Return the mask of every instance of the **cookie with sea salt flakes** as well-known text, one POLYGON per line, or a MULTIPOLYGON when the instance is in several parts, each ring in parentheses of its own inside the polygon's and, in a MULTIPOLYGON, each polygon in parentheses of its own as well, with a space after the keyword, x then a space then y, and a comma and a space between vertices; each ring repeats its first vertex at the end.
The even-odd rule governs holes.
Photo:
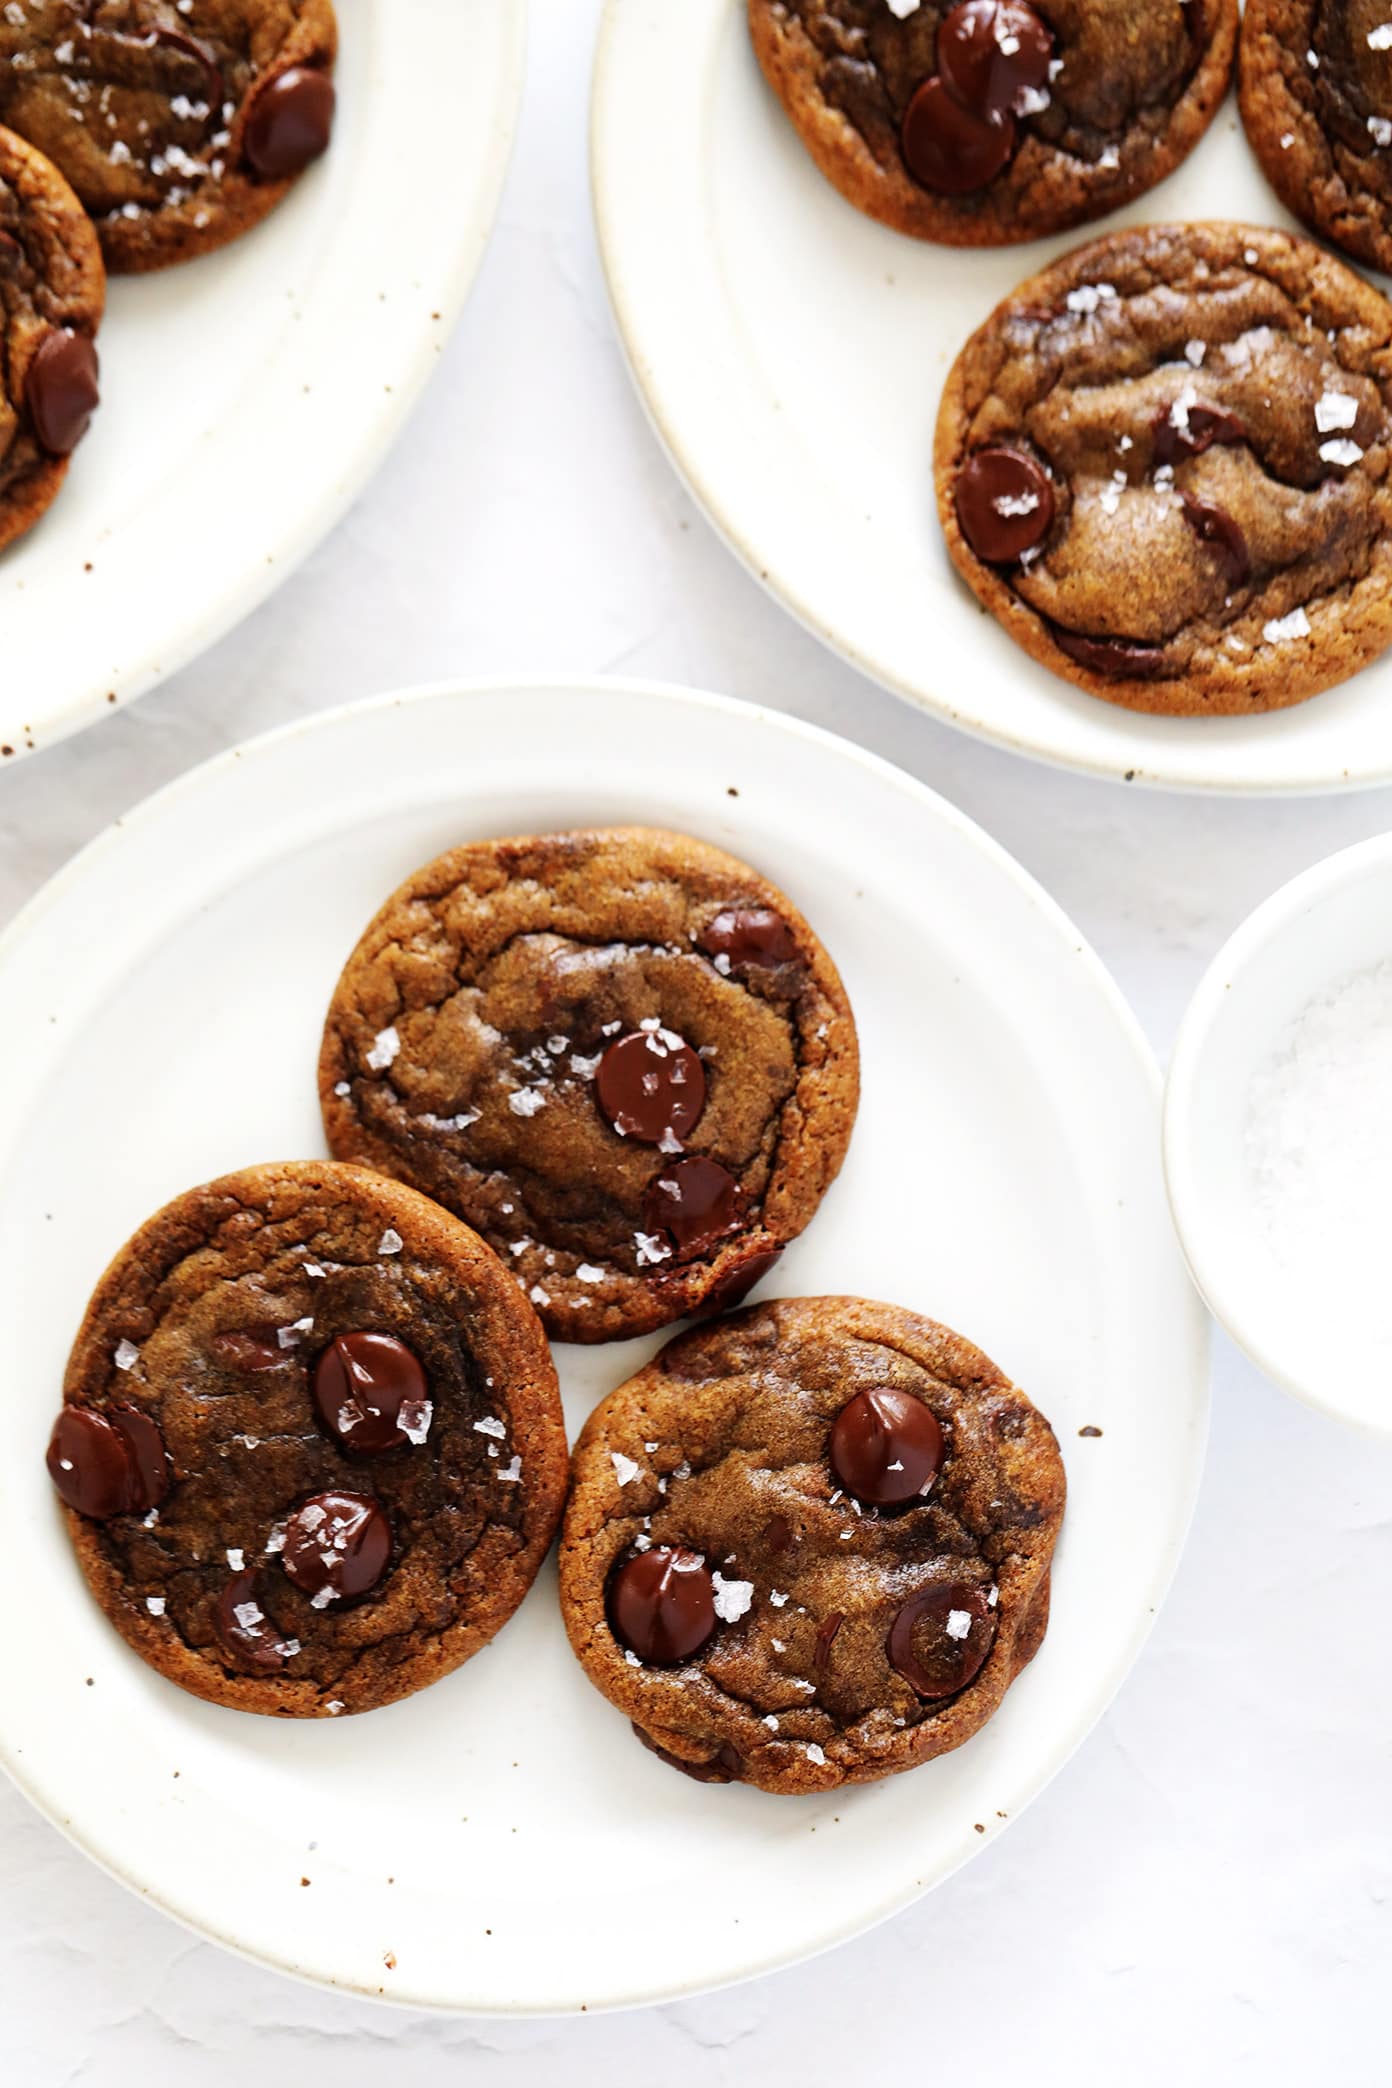
POLYGON ((385 903, 348 960, 328 1013, 318 1072, 325 1127, 332 1152, 403 1178, 464 1218, 498 1251, 556 1339, 597 1342, 648 1332, 686 1314, 739 1302, 808 1223, 843 1162, 858 1101, 858 1051, 850 1005, 831 959, 791 900, 746 865, 701 841, 652 829, 622 828, 476 842, 449 852, 414 875, 385 903))
POLYGON ((975 594, 1026 652, 1094 695, 1135 709, 1195 716, 1240 715, 1294 704, 1357 672, 1392 644, 1392 304, 1312 241, 1268 228, 1210 223, 1134 228, 1081 247, 1019 287, 966 345, 946 383, 937 427, 936 472, 940 516, 953 562, 975 594))
POLYGON ((1048 1619, 1051 1559, 1063 1515, 1066 1483, 1053 1431, 1031 1403, 980 1351, 945 1327, 900 1308, 845 1297, 764 1304, 678 1338, 595 1409, 576 1446, 559 1556, 561 1606, 573 1649, 593 1684, 630 1720, 644 1745, 701 1782, 743 1781, 772 1792, 818 1792, 903 1771, 963 1744, 990 1718, 1043 1639, 1048 1619))
POLYGON ((1392 9, 1382 0, 1246 0, 1239 57, 1239 103, 1248 139, 1281 203, 1321 234, 1367 265, 1392 273, 1392 9))
POLYGON ((1199 141, 1226 93, 1237 31, 1238 0, 923 0, 747 0, 754 49, 765 74, 818 168, 854 206, 898 231, 950 245, 997 246, 1059 232, 1114 210, 1166 177, 1199 141))
POLYGON ((331 0, 13 0, 0 11, 0 118, 58 164, 94 220, 112 272, 148 271, 189 259, 238 237, 268 214, 330 142, 335 106, 336 20, 331 0))
POLYGON ((105 278, 98 242, 79 202, 57 169, 15 134, 0 127, 0 452, 0 549, 33 527, 58 493, 99 400, 96 336, 104 308, 105 278))
POLYGON ((142 1226, 101 1279, 76 1338, 46 1459, 81 1567, 96 1599, 122 1636, 153 1668, 195 1695, 238 1710, 306 1718, 365 1711, 415 1692, 456 1668, 501 1629, 528 1590, 555 1531, 565 1488, 566 1447, 556 1378, 538 1320, 486 1247, 464 1226, 405 1186, 329 1161, 252 1167, 183 1194, 142 1226))

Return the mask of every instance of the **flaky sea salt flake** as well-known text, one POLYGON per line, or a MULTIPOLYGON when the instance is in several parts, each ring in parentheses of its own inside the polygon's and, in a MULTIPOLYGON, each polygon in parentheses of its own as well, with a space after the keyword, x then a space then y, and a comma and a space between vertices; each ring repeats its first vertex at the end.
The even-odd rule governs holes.
POLYGON ((752 1581, 736 1579, 726 1580, 718 1571, 713 1574, 714 1606, 717 1615, 723 1622, 734 1623, 744 1616, 752 1605, 754 1590, 752 1581))
POLYGON ((114 1352, 113 1360, 117 1368, 126 1372, 130 1371, 139 1359, 140 1352, 137 1346, 124 1337, 117 1345, 114 1352))
POLYGON ((627 1485, 641 1473, 641 1465, 620 1451, 611 1452, 611 1460, 619 1486, 627 1485))
POLYGON ((370 1070, 378 1072, 387 1070, 398 1056, 401 1046, 401 1040, 395 1026, 389 1026, 377 1033, 372 1046, 366 1055, 366 1063, 370 1070))

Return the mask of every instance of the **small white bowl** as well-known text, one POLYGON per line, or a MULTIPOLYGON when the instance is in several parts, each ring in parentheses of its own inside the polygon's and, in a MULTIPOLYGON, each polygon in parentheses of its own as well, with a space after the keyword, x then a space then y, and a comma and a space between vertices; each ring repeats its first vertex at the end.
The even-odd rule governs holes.
POLYGON ((1392 838, 1391 833, 1340 852, 1283 886, 1247 919, 1220 952, 1195 993, 1180 1028, 1167 1078, 1163 1130, 1165 1175, 1174 1222, 1194 1280, 1216 1318, 1265 1374, 1299 1398, 1337 1419, 1384 1434, 1392 1433, 1392 1371, 1371 1366, 1343 1312, 1302 1288, 1269 1243, 1251 1182, 1245 1149, 1251 1081, 1268 1060, 1282 1033, 1314 997, 1346 977, 1392 958, 1392 838))

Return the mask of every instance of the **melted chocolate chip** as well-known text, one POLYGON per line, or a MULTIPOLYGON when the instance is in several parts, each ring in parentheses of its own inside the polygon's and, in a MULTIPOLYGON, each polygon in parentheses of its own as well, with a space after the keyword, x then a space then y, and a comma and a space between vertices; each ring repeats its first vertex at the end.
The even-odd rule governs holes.
POLYGON ((31 361, 26 378, 26 400, 39 444, 50 454, 61 457, 71 454, 86 432, 99 401, 97 350, 90 338, 68 327, 47 333, 31 361))
POLYGON ((700 1304, 690 1315, 693 1319, 708 1319, 737 1307, 781 1259, 782 1248, 760 1250, 718 1277, 700 1304))
POLYGON ((421 1364, 405 1344, 389 1334, 354 1332, 336 1337, 315 1363, 312 1381, 313 1401, 327 1429, 349 1453, 364 1456, 376 1455, 410 1442, 423 1441, 432 1417, 429 1383, 421 1364))
POLYGON ((820 1625, 817 1632, 814 1647, 813 1665, 819 1668, 825 1668, 828 1663, 833 1643, 844 1621, 844 1616, 840 1613, 832 1613, 820 1625))
POLYGON ((697 1258, 723 1238, 738 1230, 742 1221, 741 1196, 736 1178, 719 1163, 700 1155, 688 1157, 665 1169, 649 1186, 643 1203, 644 1225, 649 1234, 665 1234, 672 1240, 677 1260, 697 1258))
POLYGON ((712 1757, 703 1762, 688 1761, 665 1748, 635 1722, 631 1722, 632 1730, 643 1745, 665 1763, 699 1783, 724 1784, 742 1779, 743 1760, 728 1742, 723 1742, 712 1757))
POLYGON ((800 952, 786 921, 774 910, 763 907, 728 908, 716 915, 698 937, 698 947, 713 957, 725 956, 732 968, 749 964, 770 967, 799 961, 800 952))
POLYGON ((973 552, 987 563, 1009 563, 1045 540, 1054 519, 1055 502, 1052 484, 1043 466, 1029 454, 1000 445, 981 449, 968 458, 957 478, 955 498, 959 524, 973 552))
POLYGON ((166 1497, 169 1485, 169 1464, 162 1437, 154 1421, 134 1408, 121 1406, 102 1413, 87 1407, 68 1405, 61 1410, 52 1431, 46 1455, 47 1470, 62 1500, 77 1512, 100 1521, 127 1514, 145 1514, 166 1497))
POLYGON ((995 1616, 981 1590, 967 1583, 938 1583, 910 1598, 899 1611, 890 1628, 886 1649, 891 1663, 923 1700, 938 1700, 964 1689, 980 1672, 995 1640, 995 1616))
POLYGON ((132 1461, 129 1444, 106 1416, 81 1406, 64 1406, 53 1427, 46 1456, 47 1469, 60 1496, 67 1505, 82 1514, 99 1520, 130 1512, 132 1461))
POLYGON ((257 174, 276 181, 297 174, 327 149, 332 131, 336 100, 333 81, 324 70, 294 65, 278 75, 257 95, 246 124, 243 141, 243 155, 257 174))
POLYGON ((1152 421, 1152 446, 1154 462, 1159 466, 1172 465, 1187 457, 1200 455, 1216 444, 1235 446, 1247 442, 1247 429, 1238 417, 1221 408, 1195 403, 1181 409, 1178 404, 1161 410, 1152 421))
POLYGON ((1222 566, 1229 589, 1241 587, 1250 576, 1251 564, 1245 535, 1234 517, 1219 504, 1203 502, 1185 491, 1181 496, 1185 519, 1200 541, 1212 548, 1222 566))
POLYGON ((122 1405, 111 1409, 108 1417, 126 1442, 131 1464, 130 1512, 144 1514, 161 1503, 168 1494, 171 1479, 169 1459, 160 1429, 151 1417, 134 1407, 122 1405))
POLYGON ((609 1623, 616 1638, 647 1664, 676 1665, 694 1656, 708 1642, 716 1625, 713 1579, 699 1554, 684 1548, 660 1546, 627 1558, 614 1573, 608 1590, 609 1623))
POLYGON ((287 1360, 289 1352, 281 1347, 273 1330, 263 1334, 254 1334, 245 1330, 231 1330, 212 1335, 208 1344, 211 1355, 225 1368, 244 1373, 257 1373, 277 1367, 287 1360))
POLYGON ((964 0, 944 18, 937 38, 937 64, 943 81, 966 108, 983 117, 1029 114, 1037 106, 1036 97, 1046 85, 1055 46, 1053 35, 1032 7, 1020 0, 964 0))
POLYGON ((254 1674, 276 1673, 300 1650, 298 1640, 286 1638, 261 1606, 257 1570, 249 1568, 235 1575, 223 1589, 212 1609, 213 1630, 226 1657, 235 1665, 254 1674))
POLYGON ((1112 679, 1160 679, 1172 672, 1164 649, 1135 641, 1116 638, 1099 638, 1069 631, 1054 624, 1050 629, 1055 643, 1066 655, 1097 674, 1112 679))
POLYGON ((381 1505, 370 1496, 331 1489, 313 1496, 301 1504, 287 1523, 281 1562, 287 1577, 320 1608, 329 1602, 361 1596, 377 1586, 390 1560, 392 1544, 390 1523, 381 1505))
POLYGON ((918 88, 906 108, 901 131, 901 148, 910 174, 924 187, 942 195, 966 195, 984 187, 1002 171, 1014 152, 1017 133, 1012 117, 982 117, 962 106, 940 77, 932 77, 918 88))
POLYGON ((706 1082, 703 1064, 695 1050, 669 1030, 639 1031, 617 1038, 603 1054, 596 1074, 595 1089, 599 1106, 618 1134, 649 1144, 670 1146, 683 1140, 697 1124, 705 1104, 706 1082))
POLYGON ((831 1431, 829 1449, 830 1464, 840 1485, 858 1501, 883 1506, 896 1505, 926 1495, 943 1460, 943 1431, 928 1405, 906 1391, 880 1386, 857 1392, 841 1409, 831 1431))

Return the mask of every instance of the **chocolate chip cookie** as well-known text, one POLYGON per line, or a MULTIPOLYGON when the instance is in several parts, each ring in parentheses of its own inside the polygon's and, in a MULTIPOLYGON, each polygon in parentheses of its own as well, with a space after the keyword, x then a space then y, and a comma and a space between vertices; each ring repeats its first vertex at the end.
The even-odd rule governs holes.
POLYGON ((0 549, 26 532, 46 510, 64 481, 72 452, 86 431, 98 401, 98 358, 94 339, 104 310, 105 278, 99 247, 90 223, 67 183, 50 163, 14 133, 0 127, 0 312, 3 316, 3 354, 0 358, 0 549))
POLYGON ((951 1331, 905 1310, 846 1297, 764 1304, 678 1338, 595 1409, 576 1446, 560 1551, 560 1598, 573 1649, 591 1679, 657 1753, 702 1781, 744 1781, 774 1792, 817 1792, 902 1771, 963 1744, 990 1718, 1042 1640, 1048 1619, 1050 1564, 1066 1498, 1063 1469, 1050 1425, 983 1354, 951 1331))
POLYGON ((185 260, 226 243, 259 222, 288 192, 297 176, 328 147, 333 120, 336 23, 331 0, 15 0, 0 10, 0 119, 35 144, 60 167, 97 225, 107 265, 114 272, 143 272, 185 260))
POLYGON ((997 246, 1058 232, 1116 209, 1167 176, 1197 144, 1227 90, 1237 28, 1238 0, 960 0, 749 0, 750 26, 759 63, 822 174, 856 207, 899 232, 952 245, 997 246))
POLYGON ((842 1165, 858 1101, 858 1053, 852 1013, 832 961, 792 902, 747 866, 701 841, 650 829, 627 828, 471 843, 424 867, 385 903, 347 963, 329 1011, 320 1061, 320 1095, 331 1151, 403 1178, 467 1220, 500 1254, 556 1339, 596 1342, 648 1332, 688 1313, 738 1303, 807 1223, 842 1165))
POLYGON ((523 1598, 551 1541, 565 1492, 566 1450, 556 1379, 537 1318, 479 1239, 412 1190, 355 1169, 322 1162, 253 1167, 184 1194, 144 1225, 103 1276, 75 1341, 47 1460, 90 1589, 123 1637, 151 1665, 194 1695, 241 1710, 304 1718, 364 1711, 408 1695, 450 1672, 495 1635, 523 1598))
POLYGON ((1191 715, 1243 714, 1291 705, 1355 673, 1392 643, 1392 307, 1349 269, 1307 240, 1265 228, 1207 224, 1128 230, 1083 247, 1023 285, 968 343, 948 379, 937 426, 936 465, 940 515, 954 563, 980 600, 1032 656, 1093 694, 1135 709, 1191 715))
POLYGON ((1392 7, 1374 0, 1246 0, 1239 59, 1239 99, 1248 138, 1282 204, 1324 236, 1367 265, 1392 273, 1392 7))

